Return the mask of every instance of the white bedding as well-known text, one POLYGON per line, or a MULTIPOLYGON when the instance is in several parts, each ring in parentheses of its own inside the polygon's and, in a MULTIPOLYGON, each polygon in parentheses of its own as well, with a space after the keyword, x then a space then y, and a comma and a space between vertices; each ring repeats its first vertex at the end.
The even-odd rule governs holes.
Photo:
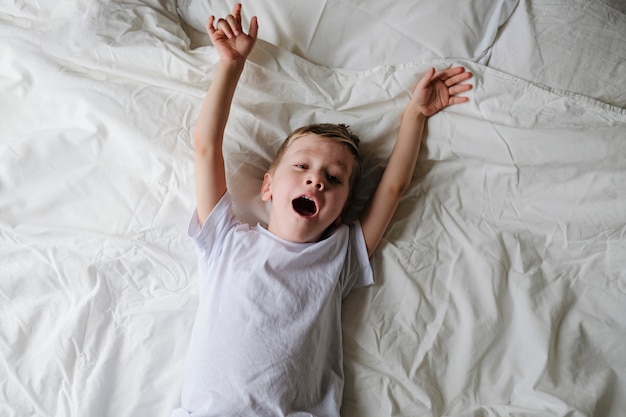
POLYGON ((503 26, 499 39, 494 44, 488 65, 511 74, 558 89, 583 94, 606 103, 626 108, 626 88, 624 82, 626 71, 626 2, 622 0, 571 0, 567 1, 551 0, 520 0, 515 12, 503 26))
MULTIPOLYGON (((259 34, 260 38, 317 64, 335 68, 359 70, 367 69, 384 64, 401 64, 427 58, 461 58, 483 63, 489 58, 491 48, 499 27, 509 18, 518 0, 474 0, 470 2, 460 2, 456 0, 434 0, 386 2, 371 0, 310 0, 299 2, 282 2, 274 0, 256 0, 245 5, 243 17, 247 19, 256 15, 261 23, 259 34)), ((178 4, 178 10, 183 20, 199 33, 204 33, 206 20, 211 15, 222 16, 229 13, 236 1, 196 0, 180 0, 178 4)), ((202 40, 205 44, 211 42, 206 37, 202 40)))
MULTIPOLYGON (((430 37, 431 29, 454 10, 434 7, 436 0, 399 0, 388 13, 407 12, 392 38, 402 51, 404 39, 429 40, 431 47, 416 46, 416 53, 406 57, 389 49, 385 31, 307 32, 311 37, 289 38, 302 27, 289 22, 321 23, 303 19, 296 8, 286 15, 259 10, 276 23, 259 20, 266 36, 258 43, 238 90, 225 145, 230 182, 245 220, 265 219, 266 212, 256 195, 263 174, 282 138, 293 128, 312 121, 346 122, 362 137, 366 168, 354 211, 362 207, 386 162, 409 90, 426 68, 463 64, 474 73, 471 103, 453 107, 431 119, 412 185, 373 259, 378 285, 351 294, 344 306, 345 393, 342 414, 349 417, 420 416, 621 416, 626 408, 626 134, 625 10, 619 0, 589 3, 521 0, 517 3, 477 2, 463 12, 464 28, 454 40, 430 37), (420 8, 438 13, 423 26, 412 23, 420 8), (331 46, 307 49, 300 43, 317 37, 331 46), (571 35, 556 39, 549 33, 555 22, 571 35)), ((197 301, 195 253, 184 233, 194 204, 191 130, 218 56, 180 16, 191 3, 166 0, 37 2, 4 0, 0 5, 0 416, 166 416, 178 403, 187 346, 197 301)), ((328 25, 383 25, 385 10, 376 8, 376 14, 327 15, 328 25)), ((328 1, 324 5, 369 10, 374 1, 328 1)))

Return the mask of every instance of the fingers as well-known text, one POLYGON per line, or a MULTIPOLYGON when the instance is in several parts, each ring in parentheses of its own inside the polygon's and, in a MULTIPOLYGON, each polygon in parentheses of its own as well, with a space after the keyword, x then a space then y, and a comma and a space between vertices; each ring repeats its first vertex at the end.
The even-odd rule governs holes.
POLYGON ((456 95, 460 93, 466 92, 472 89, 472 86, 469 84, 460 84, 458 85, 454 85, 448 88, 449 94, 451 96, 456 95))
MULTIPOLYGON (((233 8, 232 12, 224 18, 219 18, 216 23, 215 16, 210 16, 207 22, 207 32, 212 36, 218 31, 220 31, 229 39, 243 34, 241 12, 242 6, 239 2, 233 8)), ((250 26, 249 36, 255 40, 256 40, 258 32, 258 22, 256 16, 251 19, 250 26)))
POLYGON ((258 21, 256 16, 253 16, 250 22, 249 35, 252 39, 256 41, 258 33, 258 21))
POLYGON ((451 96, 449 99, 449 103, 450 105, 463 103, 469 101, 469 99, 468 97, 460 96, 451 96))
POLYGON ((466 91, 466 90, 471 88, 471 84, 460 84, 463 82, 467 80, 472 77, 472 74, 468 72, 464 72, 462 73, 449 78, 444 81, 445 85, 449 87, 460 87, 467 88, 459 91, 466 91))
POLYGON ((469 97, 459 96, 458 94, 466 92, 472 89, 472 85, 468 83, 462 83, 472 77, 472 73, 465 70, 464 67, 458 66, 449 68, 436 72, 434 68, 430 68, 422 77, 416 86, 411 99, 412 103, 424 116, 428 117, 451 105, 462 103, 469 101, 469 97))
POLYGON ((471 90, 473 85, 469 84, 460 84, 473 76, 472 73, 465 70, 464 67, 459 66, 449 68, 436 72, 434 68, 430 68, 422 77, 414 89, 414 93, 428 90, 436 81, 444 84, 448 91, 448 95, 451 96, 471 90))
POLYGON ((458 97, 457 95, 468 91, 472 89, 472 84, 460 84, 472 77, 472 73, 465 70, 465 68, 460 66, 445 69, 436 74, 432 79, 439 79, 448 88, 449 104, 456 104, 466 102, 470 100, 466 97, 458 97))
POLYGON ((208 20, 206 24, 206 28, 209 35, 212 36, 216 31, 215 26, 214 28, 215 16, 211 15, 208 20))
POLYGON ((237 22, 236 17, 232 15, 228 15, 226 18, 222 18, 218 19, 214 27, 215 19, 214 15, 210 17, 207 23, 207 29, 210 35, 220 31, 229 39, 230 39, 241 34, 241 26, 237 22))
POLYGON ((456 104, 465 102, 469 101, 469 97, 459 96, 457 95, 468 91, 472 89, 472 84, 459 84, 462 82, 470 78, 472 74, 464 71, 447 79, 444 83, 448 88, 449 100, 449 104, 456 104))
POLYGON ((461 66, 458 66, 454 67, 450 67, 442 70, 438 72, 435 76, 435 77, 444 81, 450 78, 460 74, 465 73, 465 68, 461 66))
POLYGON ((241 28, 241 11, 242 7, 241 3, 237 3, 233 8, 233 9, 230 16, 232 16, 235 20, 236 24, 240 26, 241 28))
POLYGON ((465 67, 454 67, 443 70, 434 76, 443 81, 446 86, 450 87, 458 84, 472 77, 472 73, 465 70, 465 67))

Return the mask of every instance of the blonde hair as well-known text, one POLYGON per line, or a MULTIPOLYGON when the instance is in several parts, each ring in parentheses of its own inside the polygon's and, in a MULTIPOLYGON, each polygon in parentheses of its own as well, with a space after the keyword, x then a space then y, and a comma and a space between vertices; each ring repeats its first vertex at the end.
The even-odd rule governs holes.
POLYGON ((339 124, 324 123, 320 124, 313 124, 300 127, 289 134, 280 147, 268 171, 273 172, 275 168, 280 162, 289 146, 296 140, 309 134, 313 134, 344 145, 350 152, 354 159, 353 168, 350 177, 350 187, 351 191, 362 169, 362 162, 358 146, 360 142, 358 136, 354 134, 348 126, 344 124, 339 124))

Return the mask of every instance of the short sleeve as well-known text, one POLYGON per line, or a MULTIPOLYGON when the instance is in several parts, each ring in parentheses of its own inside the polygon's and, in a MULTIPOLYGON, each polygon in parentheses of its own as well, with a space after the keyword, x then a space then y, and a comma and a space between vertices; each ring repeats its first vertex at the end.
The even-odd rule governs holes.
POLYGON ((372 267, 368 256, 367 249, 360 222, 357 221, 349 227, 349 243, 341 279, 342 279, 342 297, 344 298, 354 289, 367 286, 374 284, 374 276, 372 267))
POLYGON ((215 255, 214 251, 219 250, 220 245, 216 245, 217 242, 223 241, 225 235, 237 222, 234 216, 232 208, 232 200, 230 195, 227 191, 221 198, 207 218, 202 227, 200 225, 196 208, 189 223, 188 234, 193 241, 202 256, 207 258, 211 255, 215 255))

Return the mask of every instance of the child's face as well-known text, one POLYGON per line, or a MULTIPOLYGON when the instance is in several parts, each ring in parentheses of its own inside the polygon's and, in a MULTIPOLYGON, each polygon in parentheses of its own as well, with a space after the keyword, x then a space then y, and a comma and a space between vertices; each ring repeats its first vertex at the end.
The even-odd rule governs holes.
POLYGON ((271 201, 270 215, 268 229, 277 236, 292 242, 314 242, 319 240, 324 232, 331 224, 340 222, 342 213, 346 205, 350 190, 350 179, 354 162, 353 157, 345 145, 310 133, 292 142, 273 172, 265 174, 261 195, 263 201, 271 201))

